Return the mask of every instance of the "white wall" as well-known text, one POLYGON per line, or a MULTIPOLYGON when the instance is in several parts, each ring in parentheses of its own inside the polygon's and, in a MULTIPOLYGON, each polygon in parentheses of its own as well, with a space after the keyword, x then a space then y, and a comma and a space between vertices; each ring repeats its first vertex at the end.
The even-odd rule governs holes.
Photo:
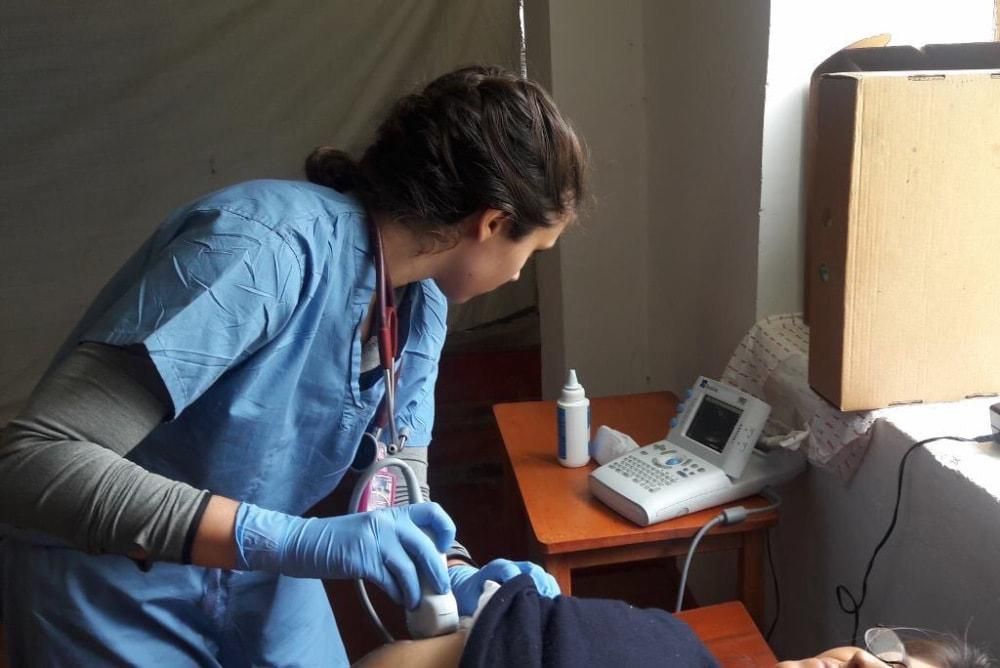
POLYGON ((804 118, 809 77, 814 67, 837 50, 861 38, 882 33, 891 33, 893 45, 991 41, 994 34, 994 0, 785 0, 772 0, 764 119, 760 227, 756 314, 758 318, 775 313, 803 310, 804 233, 805 220, 802 177, 802 146, 804 118))
POLYGON ((643 389, 649 362, 647 276, 649 215, 646 202, 648 133, 646 128, 642 4, 637 2, 609 3, 602 0, 549 0, 547 13, 543 2, 526 5, 529 76, 549 77, 553 97, 587 143, 591 157, 592 199, 581 216, 581 224, 564 234, 552 257, 539 257, 539 298, 542 332, 543 387, 550 397, 565 380, 565 368, 574 367, 591 394, 610 394, 643 389), (548 73, 536 56, 541 42, 548 42, 548 73), (539 34, 531 19, 541 13, 549 34, 539 34))
MULTIPOLYGON (((970 452, 991 450, 988 444, 963 444, 946 441, 914 452, 907 462, 899 518, 894 532, 879 555, 870 576, 860 624, 861 631, 877 624, 918 627, 951 632, 1000 653, 1000 577, 995 556, 1000 549, 996 484, 990 490, 976 485, 945 465, 955 454, 970 459, 970 452)), ((866 564, 891 521, 900 459, 914 440, 891 424, 878 422, 862 467, 848 485, 829 472, 814 468, 782 490, 783 502, 779 526, 772 532, 774 560, 781 588, 781 614, 771 644, 779 658, 798 658, 814 655, 817 649, 849 644, 853 619, 838 608, 835 587, 842 583, 859 599, 866 564)), ((988 430, 986 414, 980 414, 981 426, 937 425, 918 436, 949 434, 971 436, 988 430)), ((770 580, 767 585, 770 608, 768 621, 774 617, 770 580)), ((999 454, 994 447, 991 457, 994 467, 999 454)))
POLYGON ((544 391, 551 397, 561 385, 566 368, 574 366, 591 394, 599 395, 659 389, 681 389, 700 373, 718 374, 754 316, 761 132, 768 4, 711 0, 605 2, 601 1, 542 0, 526 4, 528 73, 550 83, 555 99, 585 139, 591 152, 593 199, 578 228, 566 234, 554 254, 539 261, 544 391))
POLYGON ((718 377, 739 341, 753 323, 756 285, 762 125, 767 51, 768 3, 694 0, 663 2, 645 2, 644 28, 649 126, 649 248, 650 372, 653 387, 681 391, 701 374, 718 377))

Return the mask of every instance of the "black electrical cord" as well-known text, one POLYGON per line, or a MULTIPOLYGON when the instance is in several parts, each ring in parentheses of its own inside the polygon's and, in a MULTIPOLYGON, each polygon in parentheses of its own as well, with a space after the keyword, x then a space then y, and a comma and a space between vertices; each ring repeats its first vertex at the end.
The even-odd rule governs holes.
POLYGON ((772 579, 774 587, 775 603, 775 611, 774 618, 765 635, 765 640, 769 642, 779 620, 781 607, 779 583, 777 577, 772 554, 771 541, 771 530, 769 529, 765 534, 766 547, 769 566, 771 571, 772 579))
POLYGON ((868 583, 868 579, 877 556, 890 537, 897 522, 901 498, 903 480, 906 462, 910 454, 918 448, 932 442, 940 440, 949 440, 965 442, 990 442, 994 440, 992 434, 973 438, 950 436, 942 436, 925 439, 910 446, 904 454, 900 462, 898 470, 896 499, 891 521, 886 531, 874 550, 868 562, 862 582, 860 602, 845 586, 839 583, 835 588, 838 604, 844 613, 853 615, 852 645, 856 646, 860 619, 860 611, 866 599, 868 583), (844 596, 852 603, 850 608, 845 604, 844 596))

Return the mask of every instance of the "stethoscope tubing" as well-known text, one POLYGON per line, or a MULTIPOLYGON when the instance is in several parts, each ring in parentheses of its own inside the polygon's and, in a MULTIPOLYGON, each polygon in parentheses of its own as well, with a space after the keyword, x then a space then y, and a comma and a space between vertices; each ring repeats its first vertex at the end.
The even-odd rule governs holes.
POLYGON ((395 418, 396 412, 395 408, 396 376, 391 360, 388 368, 384 370, 385 384, 385 396, 386 408, 389 436, 389 441, 387 444, 387 451, 391 454, 395 454, 402 449, 402 445, 399 434, 395 418))
POLYGON ((376 271, 375 312, 380 366, 382 367, 385 387, 383 403, 376 417, 377 427, 374 435, 377 441, 387 426, 389 438, 386 446, 389 454, 395 454, 403 448, 396 422, 396 395, 398 376, 395 369, 395 360, 398 344, 398 326, 393 288, 386 263, 381 232, 374 220, 369 219, 369 231, 374 254, 374 262, 376 271))

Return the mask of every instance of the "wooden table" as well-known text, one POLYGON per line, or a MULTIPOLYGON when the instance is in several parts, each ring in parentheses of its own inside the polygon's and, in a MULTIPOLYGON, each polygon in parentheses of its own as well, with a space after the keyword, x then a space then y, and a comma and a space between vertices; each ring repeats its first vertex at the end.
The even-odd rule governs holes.
MULTIPOLYGON (((556 459, 557 437, 555 401, 496 404, 494 412, 543 566, 555 577, 564 593, 572 593, 571 573, 574 569, 687 554, 692 536, 720 511, 719 507, 641 528, 608 508, 589 493, 587 476, 596 463, 574 469, 562 467, 556 459)), ((777 522, 777 511, 752 515, 744 523, 727 527, 716 527, 700 541, 698 551, 737 550, 739 563, 738 579, 741 599, 758 624, 763 620, 763 571, 765 531, 777 522)), ((676 412, 677 397, 668 391, 591 399, 593 428, 605 425, 629 434, 642 446, 665 437, 670 419, 676 412)), ((741 502, 748 507, 762 507, 769 503, 760 496, 741 502)))
POLYGON ((683 611, 676 616, 688 624, 724 668, 762 667, 773 668, 777 660, 742 604, 737 601, 683 611))

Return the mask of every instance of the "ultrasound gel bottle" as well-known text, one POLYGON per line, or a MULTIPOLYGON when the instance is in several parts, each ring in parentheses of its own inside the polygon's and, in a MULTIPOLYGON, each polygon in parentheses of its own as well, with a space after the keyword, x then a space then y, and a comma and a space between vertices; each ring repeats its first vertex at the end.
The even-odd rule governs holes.
POLYGON ((557 404, 558 440, 558 462, 565 467, 581 467, 589 462, 590 420, 590 405, 583 388, 578 382, 575 370, 571 369, 557 404))

